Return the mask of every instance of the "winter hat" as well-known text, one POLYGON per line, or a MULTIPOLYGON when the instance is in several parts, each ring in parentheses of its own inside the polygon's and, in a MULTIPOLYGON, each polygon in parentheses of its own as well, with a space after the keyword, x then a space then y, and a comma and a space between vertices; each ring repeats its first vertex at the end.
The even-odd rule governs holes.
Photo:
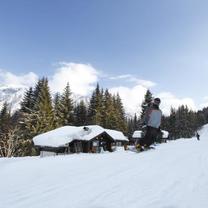
POLYGON ((154 104, 159 105, 161 101, 160 98, 155 98, 153 102, 154 104))

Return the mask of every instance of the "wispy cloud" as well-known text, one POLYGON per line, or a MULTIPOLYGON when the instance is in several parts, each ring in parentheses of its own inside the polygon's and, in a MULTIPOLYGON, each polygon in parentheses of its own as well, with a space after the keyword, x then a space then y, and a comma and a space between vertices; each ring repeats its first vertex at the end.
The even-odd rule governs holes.
POLYGON ((147 88, 150 88, 155 86, 156 84, 155 82, 148 80, 140 79, 131 74, 122 74, 124 75, 112 76, 108 78, 111 80, 123 80, 123 81, 135 83, 137 85, 141 85, 147 88))
POLYGON ((130 74, 125 74, 123 75, 113 76, 109 77, 109 79, 114 80, 125 79, 129 79, 130 77, 130 80, 133 76, 130 74))
POLYGON ((137 84, 141 85, 145 87, 150 88, 156 86, 156 83, 151 81, 147 80, 138 79, 137 82, 137 84))

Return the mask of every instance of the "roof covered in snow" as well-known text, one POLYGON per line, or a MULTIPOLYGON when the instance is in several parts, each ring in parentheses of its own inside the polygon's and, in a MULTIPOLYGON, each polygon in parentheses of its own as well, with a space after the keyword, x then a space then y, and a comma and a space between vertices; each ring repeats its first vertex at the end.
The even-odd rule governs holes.
POLYGON ((105 132, 109 135, 115 140, 124 141, 128 141, 128 138, 125 136, 124 135, 121 131, 113 130, 109 129, 105 129, 105 132))
MULTIPOLYGON (((136 130, 136 132, 135 130, 132 136, 132 138, 142 138, 142 133, 144 133, 140 130, 136 130)), ((164 130, 161 130, 162 134, 162 138, 168 138, 169 134, 169 132, 164 130)))
POLYGON ((141 138, 142 136, 142 131, 141 130, 137 130, 136 132, 135 130, 132 136, 132 138, 141 138))
POLYGON ((168 138, 169 134, 169 132, 164 130, 161 130, 162 134, 162 138, 168 138))
POLYGON ((38 135, 33 138, 33 141, 36 146, 60 147, 61 147, 73 141, 74 140, 81 140, 88 141, 96 137, 105 132, 111 137, 115 140, 125 141, 129 140, 124 136, 122 132, 114 130, 106 129, 100 126, 96 125, 92 125, 88 126, 82 126, 78 127, 74 126, 67 126, 61 127, 51 131, 38 135))

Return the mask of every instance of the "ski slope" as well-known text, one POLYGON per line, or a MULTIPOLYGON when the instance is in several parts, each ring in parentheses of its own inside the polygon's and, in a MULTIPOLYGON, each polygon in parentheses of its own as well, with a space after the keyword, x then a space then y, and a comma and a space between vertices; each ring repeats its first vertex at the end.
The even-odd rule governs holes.
POLYGON ((157 146, 155 150, 152 150, 141 153, 137 153, 121 150, 113 153, 93 154, 79 154, 41 158, 37 157, 32 157, 5 159, 0 159, 0 208, 119 208, 123 207, 130 208, 208 208, 208 124, 200 132, 201 136, 198 142, 196 138, 188 139, 181 139, 157 146))

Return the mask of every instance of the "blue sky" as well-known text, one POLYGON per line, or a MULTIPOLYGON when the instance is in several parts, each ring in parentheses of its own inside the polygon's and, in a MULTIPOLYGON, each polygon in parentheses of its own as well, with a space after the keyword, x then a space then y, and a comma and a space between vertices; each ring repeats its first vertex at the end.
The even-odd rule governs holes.
POLYGON ((150 87, 154 94, 159 95, 170 94, 181 101, 185 98, 193 99, 194 103, 197 108, 207 102, 208 52, 208 1, 196 0, 107 0, 22 0, 15 1, 11 0, 0 0, 0 69, 18 76, 32 72, 39 76, 46 76, 53 77, 56 72, 60 62, 83 64, 89 64, 96 70, 102 73, 98 77, 98 81, 105 87, 111 88, 126 87, 133 89, 138 83, 131 81, 130 76, 142 80, 147 80, 156 84, 150 87), (114 77, 127 74, 126 79, 108 79, 114 77))

